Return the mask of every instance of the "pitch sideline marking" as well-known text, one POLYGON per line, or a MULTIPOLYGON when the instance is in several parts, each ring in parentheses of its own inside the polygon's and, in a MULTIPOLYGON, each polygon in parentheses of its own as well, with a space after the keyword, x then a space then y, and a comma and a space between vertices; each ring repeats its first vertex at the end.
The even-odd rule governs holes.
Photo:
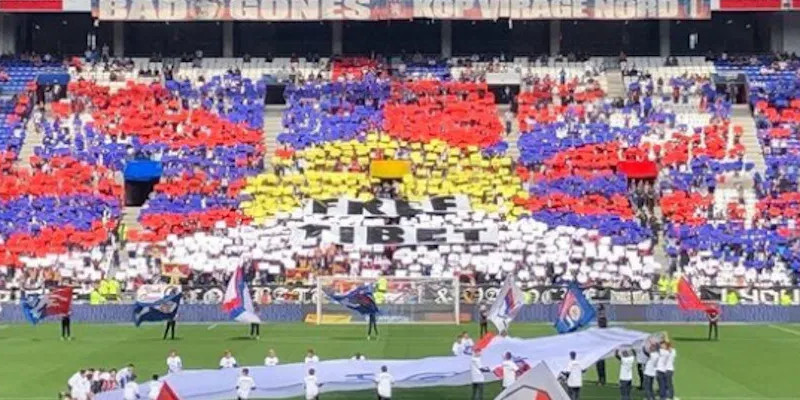
POLYGON ((207 327, 207 330, 211 330, 215 329, 218 325, 219 324, 212 324, 207 327))
POLYGON ((800 336, 800 331, 792 330, 794 329, 787 328, 777 325, 768 325, 768 326, 777 330, 779 330, 785 333, 791 334, 796 336, 800 336))

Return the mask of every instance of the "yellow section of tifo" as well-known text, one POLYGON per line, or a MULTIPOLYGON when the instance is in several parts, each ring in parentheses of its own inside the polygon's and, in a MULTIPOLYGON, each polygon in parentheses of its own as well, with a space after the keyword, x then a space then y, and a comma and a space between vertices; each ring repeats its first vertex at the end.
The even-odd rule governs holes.
POLYGON ((372 186, 380 184, 380 180, 369 177, 369 166, 372 159, 411 160, 411 172, 402 179, 398 188, 400 197, 416 202, 430 196, 462 194, 469 196, 472 208, 490 213, 498 213, 509 218, 516 218, 525 213, 524 209, 512 203, 513 196, 527 197, 519 178, 513 171, 511 158, 506 156, 494 157, 484 156, 476 145, 463 149, 449 146, 443 141, 434 140, 428 143, 399 141, 376 133, 370 133, 363 142, 357 140, 332 142, 298 151, 290 158, 272 157, 272 171, 247 179, 247 187, 242 191, 253 198, 240 204, 246 215, 254 218, 254 223, 261 223, 278 212, 290 212, 301 206, 306 198, 323 199, 344 197, 368 201, 373 198, 372 186))

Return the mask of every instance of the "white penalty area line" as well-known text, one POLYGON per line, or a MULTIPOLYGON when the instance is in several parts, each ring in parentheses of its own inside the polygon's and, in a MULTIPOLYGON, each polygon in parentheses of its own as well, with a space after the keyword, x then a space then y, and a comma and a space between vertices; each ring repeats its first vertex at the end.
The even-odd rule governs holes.
POLYGON ((768 325, 769 327, 783 332, 786 333, 797 336, 800 336, 800 331, 795 330, 777 325, 768 325))
POLYGON ((207 327, 207 330, 211 330, 215 329, 218 325, 219 324, 212 324, 207 327))

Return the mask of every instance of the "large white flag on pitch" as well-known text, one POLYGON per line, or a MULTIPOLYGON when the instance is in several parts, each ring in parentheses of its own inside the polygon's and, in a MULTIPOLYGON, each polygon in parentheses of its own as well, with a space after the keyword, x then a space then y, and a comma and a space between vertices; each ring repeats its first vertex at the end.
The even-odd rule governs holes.
POLYGON ((506 279, 497 297, 488 314, 488 318, 497 328, 499 332, 507 331, 510 324, 516 316, 524 303, 524 294, 522 290, 518 288, 515 283, 513 274, 509 274, 506 279))
POLYGON ((544 362, 540 362, 520 377, 510 386, 502 391, 494 400, 569 400, 569 396, 558 382, 553 373, 544 362))

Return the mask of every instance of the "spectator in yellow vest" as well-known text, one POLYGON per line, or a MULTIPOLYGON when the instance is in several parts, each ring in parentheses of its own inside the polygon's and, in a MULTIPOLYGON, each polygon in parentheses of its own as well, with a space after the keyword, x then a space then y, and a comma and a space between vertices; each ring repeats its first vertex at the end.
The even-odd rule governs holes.
POLYGON ((788 292, 783 290, 780 296, 780 305, 785 306, 791 306, 792 304, 792 298, 788 292))
POLYGON ((732 290, 727 293, 725 301, 727 305, 738 305, 739 303, 739 298, 737 293, 733 290, 732 290))
POLYGON ((90 305, 100 305, 106 303, 106 300, 100 292, 95 288, 90 294, 90 305))

